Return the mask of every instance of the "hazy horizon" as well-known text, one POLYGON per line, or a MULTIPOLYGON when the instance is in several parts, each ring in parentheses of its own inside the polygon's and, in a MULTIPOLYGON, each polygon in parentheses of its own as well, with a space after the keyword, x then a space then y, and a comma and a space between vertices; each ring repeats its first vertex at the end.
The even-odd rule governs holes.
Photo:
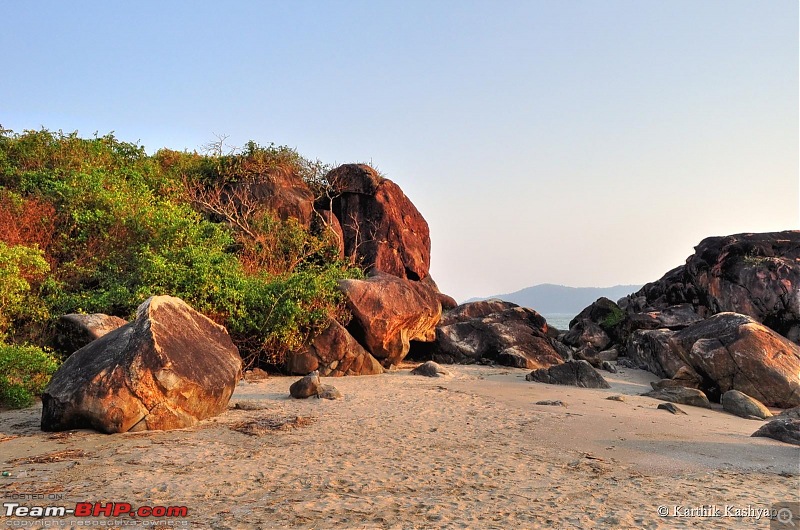
POLYGON ((160 147, 195 150, 225 134, 233 147, 251 140, 294 147, 303 155, 330 163, 371 162, 404 190, 431 226, 433 276, 442 290, 460 300, 514 291, 544 283, 578 287, 646 284, 683 263, 704 237, 792 229, 800 227, 800 186, 798 182, 798 3, 790 0, 759 3, 741 0, 646 2, 627 0, 467 2, 204 2, 147 2, 137 4, 34 2, 4 4, 0 42, 7 51, 0 86, 0 126, 20 132, 25 129, 77 130, 83 136, 114 131, 119 139, 142 143, 150 153, 160 147))

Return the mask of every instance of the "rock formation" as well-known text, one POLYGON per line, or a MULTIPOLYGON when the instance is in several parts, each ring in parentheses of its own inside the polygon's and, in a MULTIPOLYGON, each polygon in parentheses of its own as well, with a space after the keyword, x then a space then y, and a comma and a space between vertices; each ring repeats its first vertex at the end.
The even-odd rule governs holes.
POLYGON ((241 377, 241 359, 226 330, 190 307, 180 299, 158 295, 149 299, 138 308, 136 319, 92 342, 69 357, 54 375, 42 397, 43 406, 41 426, 46 432, 90 427, 106 433, 146 430, 163 430, 187 427, 224 411, 237 382, 241 377))
POLYGON ((384 369, 379 362, 356 341, 345 328, 333 320, 326 329, 318 336, 312 342, 304 351, 288 353, 286 364, 286 369, 290 374, 299 375, 305 375, 313 371, 318 370, 321 376, 370 375, 383 373, 384 369))
POLYGON ((54 343, 57 350, 70 354, 95 340, 128 323, 123 318, 98 313, 93 314, 69 314, 61 316, 56 323, 54 343))

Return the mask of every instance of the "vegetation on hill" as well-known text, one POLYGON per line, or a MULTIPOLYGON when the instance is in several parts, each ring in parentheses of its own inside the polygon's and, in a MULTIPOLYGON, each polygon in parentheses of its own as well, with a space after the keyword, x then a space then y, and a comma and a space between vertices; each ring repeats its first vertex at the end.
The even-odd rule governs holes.
MULTIPOLYGON (((16 133, 0 128, 0 349, 0 360, 22 351, 47 360, 54 319, 71 312, 99 312, 131 319, 138 305, 151 295, 168 294, 181 298, 228 329, 247 365, 279 365, 286 352, 300 347, 324 327, 329 317, 346 320, 346 313, 336 280, 362 275, 359 269, 337 259, 338 251, 326 232, 315 233, 292 219, 281 221, 270 211, 255 204, 231 217, 221 216, 199 203, 197 194, 220 189, 240 179, 256 180, 282 170, 301 177, 318 190, 324 181, 325 166, 305 159, 292 149, 248 143, 243 152, 228 154, 217 151, 204 155, 163 149, 149 156, 142 146, 117 140, 112 134, 83 140, 76 135, 44 130, 16 133)), ((0 400, 17 405, 27 401, 6 398, 5 389, 27 377, 31 393, 38 393, 42 378, 15 375, 0 361, 0 400)), ((52 367, 46 362, 34 370, 47 375, 52 367)))

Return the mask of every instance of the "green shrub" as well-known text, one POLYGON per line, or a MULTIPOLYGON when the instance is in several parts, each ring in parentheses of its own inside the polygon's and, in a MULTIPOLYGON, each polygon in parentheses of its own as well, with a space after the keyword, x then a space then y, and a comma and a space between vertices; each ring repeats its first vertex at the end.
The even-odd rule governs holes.
POLYGON ((31 291, 31 282, 41 280, 49 270, 49 266, 40 250, 20 245, 10 246, 0 240, 0 340, 12 332, 15 321, 25 319, 38 320, 46 318, 47 312, 41 301, 31 291))
POLYGON ((33 402, 34 398, 43 392, 59 365, 59 361, 51 354, 37 347, 31 346, 16 346, 0 343, 0 406, 14 408, 19 408, 28 406, 33 402))

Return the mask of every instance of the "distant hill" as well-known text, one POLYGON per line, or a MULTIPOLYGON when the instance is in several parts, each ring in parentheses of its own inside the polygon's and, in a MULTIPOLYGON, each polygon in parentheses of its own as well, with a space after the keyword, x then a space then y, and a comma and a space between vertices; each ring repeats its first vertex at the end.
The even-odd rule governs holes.
MULTIPOLYGON (((549 284, 540 284, 511 293, 492 296, 488 298, 497 298, 531 308, 542 314, 551 314, 558 313, 575 315, 602 296, 615 301, 640 289, 642 285, 620 285, 604 288, 579 288, 549 284)), ((483 300, 487 298, 474 298, 467 301, 483 300)))

